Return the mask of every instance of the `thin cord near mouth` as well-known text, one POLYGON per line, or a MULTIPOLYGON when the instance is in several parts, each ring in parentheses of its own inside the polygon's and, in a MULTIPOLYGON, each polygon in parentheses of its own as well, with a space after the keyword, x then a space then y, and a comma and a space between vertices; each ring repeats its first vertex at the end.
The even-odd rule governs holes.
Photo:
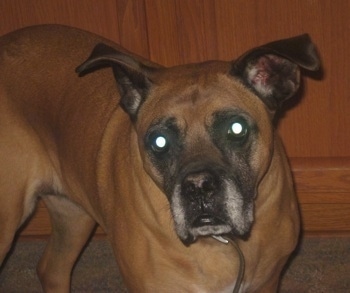
POLYGON ((239 269, 237 278, 234 289, 233 288, 233 293, 239 293, 240 288, 243 281, 245 268, 245 261, 244 256, 238 244, 233 240, 229 238, 230 239, 227 239, 221 236, 212 235, 213 238, 222 243, 227 244, 229 243, 232 244, 238 254, 239 258, 239 269))

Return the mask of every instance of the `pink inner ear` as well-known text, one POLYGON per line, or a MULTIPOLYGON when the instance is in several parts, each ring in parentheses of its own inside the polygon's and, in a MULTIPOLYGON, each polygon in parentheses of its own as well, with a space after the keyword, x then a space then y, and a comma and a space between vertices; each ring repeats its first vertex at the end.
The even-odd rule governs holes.
POLYGON ((269 55, 265 55, 260 57, 249 65, 246 70, 247 70, 248 80, 251 85, 259 92, 264 96, 270 95, 272 90, 271 86, 272 78, 274 74, 273 66, 274 60, 269 55))
POLYGON ((284 72, 286 68, 288 61, 275 55, 270 54, 268 55, 264 55, 252 62, 247 67, 247 71, 249 83, 261 94, 265 96, 271 95, 279 79, 281 83, 280 77, 290 78, 288 71, 284 72))
POLYGON ((260 57, 252 67, 252 75, 250 75, 252 84, 255 85, 267 86, 270 78, 274 75, 274 67, 278 66, 281 62, 281 59, 274 55, 266 55, 261 57, 260 57))
POLYGON ((265 69, 266 62, 260 59, 259 62, 258 66, 256 67, 256 71, 255 76, 251 79, 252 84, 256 85, 257 84, 266 85, 269 77, 269 75, 268 73, 265 69))
POLYGON ((283 102, 286 99, 292 96, 298 89, 300 80, 298 66, 294 63, 283 57, 272 54, 266 54, 251 59, 248 63, 245 68, 244 76, 246 81, 266 103, 270 103, 274 104, 283 102))

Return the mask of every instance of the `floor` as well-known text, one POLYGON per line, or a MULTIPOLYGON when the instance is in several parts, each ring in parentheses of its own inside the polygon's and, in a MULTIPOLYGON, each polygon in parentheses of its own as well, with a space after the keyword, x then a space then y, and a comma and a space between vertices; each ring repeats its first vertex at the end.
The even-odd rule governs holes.
MULTIPOLYGON (((317 238, 313 237, 302 240, 295 254, 291 259, 282 279, 280 293, 350 293, 350 238, 343 237, 339 238, 317 238)), ((104 240, 92 240, 82 255, 73 273, 72 293, 105 292, 127 292, 124 287, 112 254, 109 244, 104 240)), ((12 253, 0 274, 0 293, 31 293, 42 292, 35 271, 36 265, 45 246, 45 241, 22 241, 16 244, 12 253)))

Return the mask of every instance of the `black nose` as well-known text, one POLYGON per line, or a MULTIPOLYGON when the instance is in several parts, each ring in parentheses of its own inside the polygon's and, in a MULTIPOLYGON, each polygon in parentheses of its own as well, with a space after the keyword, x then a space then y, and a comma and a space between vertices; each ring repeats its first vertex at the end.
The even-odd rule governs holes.
POLYGON ((209 172, 199 172, 195 173, 192 173, 186 176, 182 184, 182 195, 188 198, 192 201, 200 200, 205 202, 211 198, 214 194, 218 192, 219 186, 219 181, 218 176, 209 172))

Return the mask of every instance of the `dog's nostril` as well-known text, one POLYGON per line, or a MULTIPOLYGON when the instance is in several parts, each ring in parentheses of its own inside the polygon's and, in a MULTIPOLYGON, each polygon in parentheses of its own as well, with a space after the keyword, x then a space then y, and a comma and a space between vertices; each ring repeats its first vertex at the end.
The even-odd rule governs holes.
POLYGON ((218 189, 218 185, 215 180, 211 174, 203 173, 199 173, 197 174, 191 174, 187 176, 182 185, 182 194, 185 196, 190 196, 192 201, 202 197, 206 198, 211 195, 218 189))
POLYGON ((192 181, 188 181, 184 183, 182 189, 183 194, 193 196, 191 197, 196 197, 198 195, 199 191, 199 190, 195 183, 191 182, 192 181))
POLYGON ((204 192, 211 192, 215 190, 216 188, 215 182, 213 178, 212 177, 208 177, 203 181, 202 186, 202 188, 204 192))

